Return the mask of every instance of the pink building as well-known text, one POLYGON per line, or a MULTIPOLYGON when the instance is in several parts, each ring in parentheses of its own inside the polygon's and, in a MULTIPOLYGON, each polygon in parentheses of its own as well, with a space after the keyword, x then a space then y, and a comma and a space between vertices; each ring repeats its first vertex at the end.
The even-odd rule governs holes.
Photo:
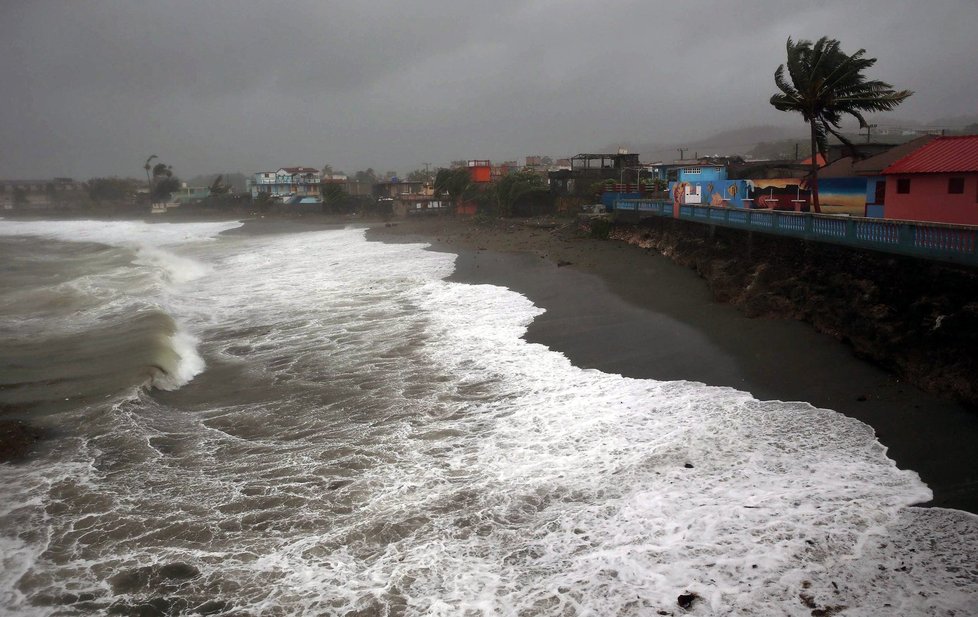
POLYGON ((881 172, 886 178, 886 204, 884 212, 885 219, 894 219, 938 222, 954 224, 978 225, 978 135, 937 138, 895 162, 881 172))

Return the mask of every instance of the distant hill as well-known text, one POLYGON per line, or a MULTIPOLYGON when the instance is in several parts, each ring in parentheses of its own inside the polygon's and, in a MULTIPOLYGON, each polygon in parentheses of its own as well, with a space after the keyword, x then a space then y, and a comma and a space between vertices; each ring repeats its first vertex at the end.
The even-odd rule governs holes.
POLYGON ((808 139, 804 125, 796 129, 780 126, 760 125, 723 131, 702 139, 675 144, 644 142, 625 142, 604 147, 601 151, 616 152, 619 147, 625 147, 631 152, 640 153, 642 162, 671 161, 679 158, 679 148, 683 148, 685 158, 693 158, 697 155, 701 156, 716 155, 745 155, 762 142, 778 142, 795 139, 802 140, 808 139))
MULTIPOLYGON (((700 156, 725 155, 732 156, 737 155, 759 159, 794 159, 797 145, 800 158, 808 156, 810 138, 807 125, 799 123, 795 126, 758 125, 718 132, 705 138, 678 143, 668 143, 625 141, 605 146, 596 151, 605 152, 616 152, 620 146, 640 155, 643 162, 672 162, 680 158, 679 148, 683 149, 685 158, 690 159, 700 156)), ((965 129, 974 133, 978 124, 978 114, 943 117, 926 122, 922 122, 889 114, 882 114, 868 119, 872 123, 878 125, 872 132, 872 141, 900 143, 918 136, 912 131, 933 128, 948 129, 950 135, 965 129)), ((843 125, 845 136, 855 143, 862 143, 867 135, 852 121, 843 125)))
POLYGON ((970 125, 978 124, 978 114, 970 114, 968 115, 954 116, 937 118, 926 124, 929 126, 953 129, 960 129, 970 125))

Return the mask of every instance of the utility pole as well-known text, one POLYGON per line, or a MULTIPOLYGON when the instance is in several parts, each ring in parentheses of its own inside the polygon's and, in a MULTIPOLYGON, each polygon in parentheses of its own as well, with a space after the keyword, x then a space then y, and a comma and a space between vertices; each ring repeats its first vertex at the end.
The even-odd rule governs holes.
POLYGON ((425 166, 425 176, 426 182, 430 183, 430 176, 429 169, 430 163, 426 162, 422 164, 425 166))
POLYGON ((680 161, 684 160, 685 157, 684 154, 687 149, 688 148, 677 148, 677 149, 680 154, 680 161))
POLYGON ((877 127, 879 125, 875 124, 867 124, 866 129, 867 133, 866 134, 866 144, 870 143, 871 133, 872 129, 877 127))
POLYGON ((797 141, 794 145, 794 161, 798 161, 799 159, 799 144, 797 141))

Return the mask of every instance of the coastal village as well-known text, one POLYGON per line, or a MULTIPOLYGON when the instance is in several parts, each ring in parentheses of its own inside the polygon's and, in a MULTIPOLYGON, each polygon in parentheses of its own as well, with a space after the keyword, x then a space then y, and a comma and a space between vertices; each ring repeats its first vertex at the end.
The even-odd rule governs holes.
MULTIPOLYGON (((833 228, 822 240, 839 240, 836 230, 859 221, 966 226, 954 232, 929 233, 919 241, 895 237, 897 226, 872 228, 863 239, 876 240, 882 251, 914 244, 921 254, 946 249, 953 260, 975 261, 975 235, 968 227, 978 225, 978 135, 923 132, 903 142, 834 143, 816 157, 819 205, 812 204, 812 159, 761 160, 735 155, 714 155, 668 161, 642 162, 640 154, 621 149, 607 153, 582 153, 565 158, 527 156, 523 165, 479 159, 454 161, 449 168, 417 170, 404 179, 391 172, 378 179, 372 170, 351 176, 333 171, 332 167, 288 166, 253 173, 243 186, 234 187, 219 175, 203 186, 176 181, 169 167, 159 163, 151 169, 147 160, 147 182, 99 178, 85 183, 68 178, 0 181, 0 210, 10 215, 57 211, 82 213, 96 211, 104 200, 124 212, 163 214, 175 210, 183 213, 224 211, 290 214, 337 214, 399 218, 435 215, 536 216, 613 213, 632 216, 668 215, 719 224, 748 224, 746 217, 728 212, 762 212, 833 217, 820 225, 833 228)), ((800 229, 817 229, 808 218, 781 217, 783 230, 776 228, 771 218, 760 221, 760 232, 794 234, 800 229)))
MULTIPOLYGON (((618 200, 657 199, 681 204, 752 210, 812 212, 810 158, 765 160, 735 155, 714 155, 668 161, 642 162, 640 154, 621 149, 616 152, 579 154, 565 158, 526 156, 524 164, 473 159, 453 162, 449 168, 413 172, 403 179, 391 171, 379 179, 371 169, 353 176, 334 172, 331 167, 289 166, 253 173, 242 187, 230 186, 218 176, 207 185, 176 184, 158 198, 149 196, 160 175, 156 169, 146 184, 137 180, 95 179, 85 182, 69 178, 0 180, 0 209, 8 214, 97 210, 100 202, 158 213, 184 206, 203 208, 232 203, 240 209, 274 208, 281 213, 344 213, 373 211, 399 218, 428 214, 499 214, 485 198, 485 191, 509 176, 518 176, 522 190, 511 199, 507 213, 519 216, 572 214, 601 203, 610 213, 618 200), (460 187, 440 183, 437 178, 459 172, 465 177, 460 187), (106 180, 114 180, 119 188, 105 197, 99 193, 106 180)), ((865 218, 978 226, 978 135, 947 135, 923 132, 907 141, 829 145, 825 156, 817 154, 820 213, 865 218)))

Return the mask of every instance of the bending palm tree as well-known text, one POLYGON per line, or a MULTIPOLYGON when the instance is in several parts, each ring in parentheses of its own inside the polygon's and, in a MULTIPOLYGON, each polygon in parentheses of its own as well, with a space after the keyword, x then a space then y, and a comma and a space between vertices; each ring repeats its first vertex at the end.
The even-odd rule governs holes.
POLYGON ((831 133, 844 144, 853 147, 850 141, 838 132, 843 114, 849 114, 858 120, 861 128, 868 126, 861 112, 878 112, 891 110, 912 94, 909 90, 895 91, 890 84, 876 80, 866 80, 862 72, 877 63, 875 58, 864 58, 864 48, 850 56, 841 51, 838 40, 823 37, 814 43, 805 39, 794 43, 790 37, 787 41, 787 63, 779 66, 775 73, 775 81, 781 92, 773 95, 769 101, 777 110, 799 112, 811 127, 811 185, 814 211, 820 212, 817 177, 818 173, 817 153, 825 154, 827 133, 831 133), (785 79, 786 66, 791 82, 785 79))
POLYGON ((152 192, 152 183, 151 179, 150 172, 152 168, 150 162, 154 159, 158 158, 158 156, 154 154, 147 158, 144 167, 147 175, 147 179, 148 191, 152 192))

